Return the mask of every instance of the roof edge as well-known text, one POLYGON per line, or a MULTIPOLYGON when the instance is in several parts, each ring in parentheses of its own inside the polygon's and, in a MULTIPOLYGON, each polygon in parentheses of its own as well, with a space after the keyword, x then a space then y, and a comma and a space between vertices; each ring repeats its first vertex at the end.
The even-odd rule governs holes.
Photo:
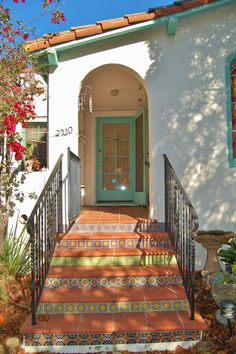
MULTIPOLYGON (((37 56, 48 53, 48 51, 54 51, 58 53, 75 48, 106 40, 112 38, 119 37, 131 33, 133 33, 144 30, 154 28, 157 26, 167 24, 167 34, 169 21, 174 19, 176 22, 180 19, 192 16, 197 15, 202 12, 210 10, 216 9, 225 5, 229 5, 235 2, 235 0, 209 0, 213 2, 206 3, 197 7, 189 8, 181 12, 176 13, 164 16, 143 22, 115 29, 100 33, 84 38, 77 40, 73 38, 72 40, 67 42, 58 44, 53 46, 49 46, 44 49, 36 51, 32 54, 37 56)), ((177 1, 173 4, 181 2, 182 1, 177 1)), ((154 9, 150 9, 150 11, 154 11, 154 9)))

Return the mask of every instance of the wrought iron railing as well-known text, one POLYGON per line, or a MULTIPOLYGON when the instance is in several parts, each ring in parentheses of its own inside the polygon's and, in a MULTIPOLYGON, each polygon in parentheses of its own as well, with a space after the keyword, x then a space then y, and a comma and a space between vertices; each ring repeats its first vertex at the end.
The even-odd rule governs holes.
POLYGON ((194 302, 195 286, 195 244, 193 236, 193 232, 197 230, 198 226, 198 217, 189 199, 176 174, 166 155, 164 155, 165 175, 165 229, 170 235, 179 267, 190 306, 190 319, 194 319, 195 306, 194 302))
POLYGON ((80 205, 80 201, 81 197, 80 196, 81 192, 80 179, 80 158, 72 152, 71 153, 70 148, 68 148, 68 216, 69 222, 79 214, 81 206, 80 205))
POLYGON ((27 230, 30 236, 31 248, 31 292, 32 298, 31 302, 32 324, 36 324, 36 311, 39 303, 45 280, 47 275, 51 260, 58 236, 62 231, 62 159, 63 155, 61 155, 58 160, 32 211, 27 223, 27 230))

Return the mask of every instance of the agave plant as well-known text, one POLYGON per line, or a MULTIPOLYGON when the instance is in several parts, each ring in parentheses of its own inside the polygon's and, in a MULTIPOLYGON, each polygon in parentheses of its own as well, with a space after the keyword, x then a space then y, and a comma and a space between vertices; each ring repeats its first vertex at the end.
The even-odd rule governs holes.
POLYGON ((9 273, 9 274, 15 278, 20 275, 24 275, 30 272, 30 244, 26 233, 26 229, 25 225, 19 235, 17 235, 17 227, 18 223, 16 223, 16 226, 11 228, 10 232, 6 236, 3 242, 3 249, 2 253, 0 257, 0 261, 5 268, 9 273))

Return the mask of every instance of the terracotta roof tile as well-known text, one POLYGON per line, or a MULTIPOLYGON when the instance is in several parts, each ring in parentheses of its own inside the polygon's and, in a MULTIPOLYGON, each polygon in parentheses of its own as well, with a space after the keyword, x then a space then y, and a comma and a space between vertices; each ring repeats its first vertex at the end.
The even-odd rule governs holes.
POLYGON ((139 22, 142 22, 154 19, 156 18, 156 16, 154 12, 147 13, 145 12, 141 12, 143 13, 128 14, 124 16, 124 17, 128 19, 129 23, 131 24, 139 22))
POLYGON ((153 8, 149 9, 150 12, 154 12, 156 16, 164 16, 172 14, 183 11, 183 8, 181 3, 177 5, 174 5, 176 4, 161 7, 155 8, 153 8))
POLYGON ((102 33, 102 29, 101 25, 97 24, 98 25, 94 24, 90 25, 77 27, 72 27, 71 30, 73 29, 75 32, 76 38, 78 38, 85 37, 102 33))
POLYGON ((103 31, 109 30, 117 28, 124 27, 129 25, 128 19, 123 17, 122 18, 118 18, 112 19, 101 21, 96 22, 96 23, 101 25, 103 31))
POLYGON ((75 38, 75 32, 73 31, 63 31, 65 32, 61 32, 53 34, 52 36, 48 38, 50 45, 54 45, 59 44, 64 42, 68 42, 74 40, 75 38))
POLYGON ((95 24, 90 25, 73 27, 68 31, 60 32, 52 34, 48 34, 41 38, 27 42, 25 46, 27 52, 32 52, 44 49, 51 46, 56 45, 63 43, 68 42, 82 38, 91 36, 106 32, 115 29, 130 26, 136 23, 139 23, 181 12, 206 4, 213 2, 218 0, 183 0, 181 1, 176 1, 171 5, 163 6, 154 8, 150 8, 147 12, 136 13, 132 14, 124 15, 124 17, 100 21, 95 24))
POLYGON ((46 48, 50 46, 49 41, 44 38, 38 38, 38 39, 27 42, 26 46, 25 44, 25 49, 27 52, 31 52, 41 50, 46 48))
POLYGON ((189 9, 206 4, 215 1, 213 0, 183 0, 181 1, 175 1, 174 4, 181 4, 184 10, 189 9))

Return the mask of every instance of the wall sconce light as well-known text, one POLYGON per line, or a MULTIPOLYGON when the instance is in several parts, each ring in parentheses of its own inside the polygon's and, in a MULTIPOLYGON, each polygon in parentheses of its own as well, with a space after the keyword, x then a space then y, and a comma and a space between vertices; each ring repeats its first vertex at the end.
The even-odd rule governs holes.
POLYGON ((119 90, 117 89, 114 89, 110 90, 110 95, 113 96, 118 96, 119 94, 119 90))

